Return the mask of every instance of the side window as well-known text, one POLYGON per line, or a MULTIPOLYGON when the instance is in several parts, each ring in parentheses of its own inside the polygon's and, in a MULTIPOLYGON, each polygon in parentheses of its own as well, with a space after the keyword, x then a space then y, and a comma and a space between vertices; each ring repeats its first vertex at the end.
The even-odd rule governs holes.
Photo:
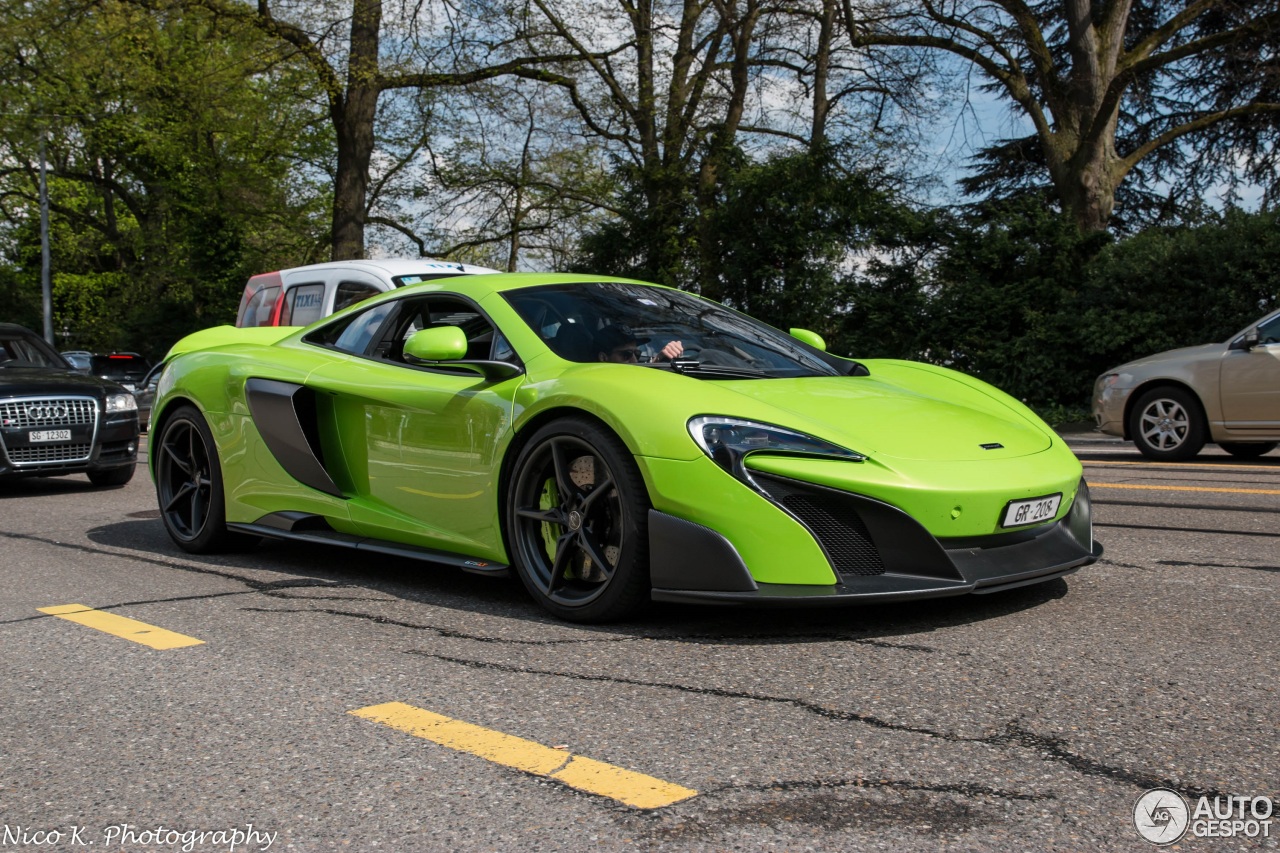
POLYGON ((379 288, 363 282, 349 281, 340 281, 337 286, 334 299, 334 313, 363 300, 377 295, 382 292, 379 288))
POLYGON ((308 343, 329 347, 356 355, 366 355, 372 342, 376 339, 380 339, 386 334, 383 329, 389 318, 396 314, 400 301, 389 301, 381 303, 332 323, 307 335, 305 339, 308 343))
POLYGON ((280 286, 267 286, 260 289, 251 297, 243 313, 244 321, 243 325, 247 327, 271 326, 271 320, 280 292, 280 286))
POLYGON ((285 304, 281 310, 280 325, 291 326, 306 326, 323 317, 324 283, 309 283, 288 288, 285 304))
POLYGON ((1258 325, 1259 343, 1262 344, 1280 343, 1280 314, 1279 314, 1258 325))
POLYGON ((404 342, 417 331, 434 327, 455 326, 462 329, 468 341, 468 350, 465 357, 471 360, 498 360, 515 361, 517 356, 506 340, 474 305, 461 298, 438 294, 404 301, 405 308, 396 322, 389 324, 372 354, 375 357, 398 362, 403 361, 404 342))

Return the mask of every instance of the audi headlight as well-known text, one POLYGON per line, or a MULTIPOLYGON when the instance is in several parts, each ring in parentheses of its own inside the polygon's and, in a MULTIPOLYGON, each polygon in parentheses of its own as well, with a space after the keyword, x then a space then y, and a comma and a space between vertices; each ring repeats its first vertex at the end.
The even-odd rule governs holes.
POLYGON ((691 437, 710 458, 727 471, 736 475, 741 470, 743 458, 752 453, 759 452, 816 457, 826 457, 860 462, 866 459, 865 455, 806 434, 767 424, 726 417, 703 416, 690 419, 687 426, 691 437))
POLYGON ((105 403, 105 409, 107 413, 119 412, 136 411, 137 407, 136 398, 131 394, 126 393, 122 394, 107 395, 105 403))

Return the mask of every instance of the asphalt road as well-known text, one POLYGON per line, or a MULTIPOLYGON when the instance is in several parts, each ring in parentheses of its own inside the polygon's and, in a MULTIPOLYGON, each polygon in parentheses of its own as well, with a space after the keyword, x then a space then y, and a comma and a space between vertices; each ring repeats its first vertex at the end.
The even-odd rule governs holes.
MULTIPOLYGON (((1164 785, 1186 796, 1280 797, 1277 604, 1280 599, 1280 451, 1246 465, 1209 451, 1196 464, 1145 463, 1123 444, 1075 443, 1093 488, 1103 561, 1064 580, 998 595, 846 610, 788 612, 659 606, 635 623, 605 627, 567 626, 544 617, 514 582, 481 578, 395 559, 357 564, 348 553, 281 543, 218 558, 192 557, 172 546, 158 521, 151 485, 142 473, 123 490, 95 490, 81 477, 0 485, 0 662, 0 849, 31 850, 589 850, 1146 850, 1131 817, 1139 795, 1164 785), (145 623, 115 635, 39 610, 74 604, 145 623), (201 643, 157 650, 135 640, 166 638, 162 628, 201 643), (655 809, 644 796, 674 801, 655 809)), ((1185 838, 1176 849, 1227 851, 1280 845, 1280 814, 1272 838, 1185 838)))

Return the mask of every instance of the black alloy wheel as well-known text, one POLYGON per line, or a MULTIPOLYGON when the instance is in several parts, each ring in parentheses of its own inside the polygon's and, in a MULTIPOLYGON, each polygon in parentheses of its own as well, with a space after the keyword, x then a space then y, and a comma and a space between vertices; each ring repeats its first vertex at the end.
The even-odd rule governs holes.
POLYGON ((509 551, 522 582, 542 606, 560 618, 582 622, 612 621, 631 614, 648 601, 649 584, 647 514, 651 504, 634 460, 620 440, 605 428, 585 419, 565 418, 542 426, 522 448, 513 469, 506 516, 509 551))
POLYGON ((226 528, 220 467, 212 435, 202 414, 192 406, 183 406, 167 419, 159 437, 156 470, 157 495, 162 520, 171 538, 183 549, 192 553, 211 553, 252 538, 233 535, 226 528))

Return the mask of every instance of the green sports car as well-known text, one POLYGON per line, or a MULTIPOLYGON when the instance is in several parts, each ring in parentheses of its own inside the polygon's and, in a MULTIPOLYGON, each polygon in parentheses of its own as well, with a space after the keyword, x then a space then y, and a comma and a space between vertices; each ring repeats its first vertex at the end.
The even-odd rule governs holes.
POLYGON ((1061 577, 1099 558, 1081 464, 1056 434, 1021 403, 980 381, 941 367, 898 360, 851 360, 828 354, 819 336, 801 329, 786 333, 700 297, 662 286, 597 276, 513 274, 457 278, 397 289, 302 328, 215 328, 186 337, 170 351, 154 402, 150 463, 164 525, 180 547, 198 554, 265 537, 328 543, 375 555, 395 554, 497 576, 515 571, 534 598, 555 616, 577 621, 617 620, 652 600, 744 604, 828 605, 989 592, 1061 577))

